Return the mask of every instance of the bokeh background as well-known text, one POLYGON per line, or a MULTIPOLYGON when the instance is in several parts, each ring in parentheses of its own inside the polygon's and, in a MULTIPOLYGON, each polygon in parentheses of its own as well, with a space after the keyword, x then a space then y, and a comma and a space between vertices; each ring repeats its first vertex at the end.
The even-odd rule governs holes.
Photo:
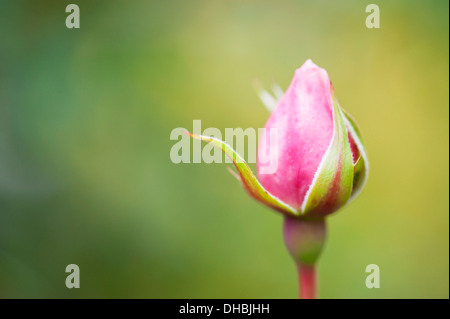
POLYGON ((266 85, 276 82, 285 90, 295 70, 308 58, 328 70, 341 104, 358 120, 366 143, 371 165, 369 181, 360 197, 328 220, 329 238, 320 263, 320 295, 324 298, 449 298, 449 5, 447 1, 376 1, 380 8, 381 29, 368 29, 365 25, 367 1, 84 1, 32 1, 0 0, 0 297, 43 298, 113 297, 138 298, 295 298, 297 294, 296 272, 281 239, 281 217, 248 197, 226 169, 226 164, 172 164, 168 153, 175 142, 168 137, 175 127, 192 128, 192 119, 201 119, 203 128, 263 127, 269 114, 255 94, 252 84, 256 78, 266 85), (65 28, 65 6, 71 2, 81 6, 81 29, 65 28), (81 289, 65 288, 65 265, 77 263, 81 270, 81 289), (365 266, 374 263, 381 267, 381 289, 365 288, 365 266))

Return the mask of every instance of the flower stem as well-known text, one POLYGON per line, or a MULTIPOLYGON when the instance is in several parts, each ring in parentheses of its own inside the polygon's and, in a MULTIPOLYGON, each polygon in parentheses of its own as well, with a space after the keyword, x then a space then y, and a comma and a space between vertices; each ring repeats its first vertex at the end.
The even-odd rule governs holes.
POLYGON ((284 220, 284 226, 283 231, 285 244, 297 267, 299 284, 299 297, 302 299, 317 299, 316 265, 322 251, 326 237, 326 227, 324 218, 314 219, 294 218, 286 217, 284 220))
POLYGON ((315 265, 307 265, 300 263, 297 264, 299 283, 299 299, 317 299, 317 284, 316 269, 315 265))

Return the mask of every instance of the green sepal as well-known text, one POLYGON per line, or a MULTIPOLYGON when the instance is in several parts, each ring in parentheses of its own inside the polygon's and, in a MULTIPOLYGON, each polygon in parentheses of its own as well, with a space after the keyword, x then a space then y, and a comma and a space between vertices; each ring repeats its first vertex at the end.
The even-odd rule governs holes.
POLYGON ((239 174, 241 183, 249 194, 257 200, 277 211, 293 217, 299 216, 299 212, 295 209, 267 191, 261 184, 253 173, 248 165, 242 157, 231 147, 226 143, 214 137, 204 136, 185 132, 193 138, 208 142, 219 148, 231 159, 239 174))
POLYGON ((353 182, 353 174, 354 170, 351 149, 347 134, 348 134, 342 112, 333 94, 333 115, 334 127, 333 136, 329 146, 315 174, 314 178, 301 206, 302 216, 325 216, 335 211, 345 204, 349 199, 351 195, 353 182))

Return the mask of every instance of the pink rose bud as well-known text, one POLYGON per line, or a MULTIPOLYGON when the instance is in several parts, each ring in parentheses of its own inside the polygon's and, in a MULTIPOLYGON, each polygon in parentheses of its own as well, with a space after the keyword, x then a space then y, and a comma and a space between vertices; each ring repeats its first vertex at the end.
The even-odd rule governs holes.
POLYGON ((284 214, 284 238, 287 249, 296 263, 299 272, 300 294, 301 298, 317 298, 317 290, 315 265, 321 253, 326 237, 325 216, 332 213, 357 196, 365 184, 368 174, 368 162, 359 131, 354 121, 340 106, 334 94, 334 90, 326 71, 308 60, 295 72, 293 80, 284 95, 277 89, 277 95, 281 97, 278 102, 266 92, 261 92, 260 96, 265 104, 271 108, 276 106, 265 125, 266 129, 259 140, 257 166, 258 180, 242 157, 226 143, 214 137, 203 136, 187 133, 194 138, 204 140, 221 149, 231 158, 239 174, 238 177, 245 189, 252 197, 266 205, 284 214), (267 169, 266 163, 276 163, 275 169, 267 169), (277 133, 274 144, 271 136, 274 129, 277 133))
POLYGON ((272 113, 265 126, 265 133, 274 128, 278 130, 278 140, 277 151, 271 152, 274 143, 269 143, 268 134, 263 134, 259 141, 257 171, 260 182, 268 192, 293 208, 301 215, 318 217, 327 215, 335 211, 355 196, 362 187, 367 177, 367 160, 358 131, 353 121, 340 107, 334 95, 334 91, 326 71, 308 60, 295 73, 292 82, 272 113), (274 172, 266 175, 261 168, 265 165, 259 161, 263 154, 265 158, 272 157, 269 162, 278 161, 278 169, 274 172))
POLYGON ((187 133, 194 138, 206 141, 223 150, 233 161, 239 174, 239 179, 248 193, 257 200, 289 217, 323 217, 335 211, 357 195, 364 185, 367 178, 368 164, 359 131, 354 121, 338 104, 334 91, 326 71, 314 64, 311 60, 307 60, 295 73, 294 77, 286 93, 282 96, 268 120, 259 142, 257 166, 258 180, 242 157, 226 143, 216 138, 187 133), (276 163, 276 170, 266 169, 265 163, 276 163), (277 131, 275 143, 273 143, 270 132, 275 129, 277 131))

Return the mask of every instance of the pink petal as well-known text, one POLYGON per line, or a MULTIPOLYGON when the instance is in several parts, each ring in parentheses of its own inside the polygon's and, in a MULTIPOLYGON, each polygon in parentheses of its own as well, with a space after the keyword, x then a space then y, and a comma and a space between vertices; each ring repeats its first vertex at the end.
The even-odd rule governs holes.
POLYGON ((332 101, 330 80, 326 71, 308 60, 296 71, 293 79, 288 89, 276 108, 271 115, 266 124, 266 132, 273 128, 278 128, 278 152, 272 152, 268 134, 263 134, 259 142, 258 152, 257 171, 261 183, 270 193, 296 208, 300 208, 306 193, 311 184, 318 167, 332 139, 333 129, 332 101), (278 160, 278 168, 274 174, 261 174, 261 167, 265 164, 260 162, 261 154, 269 154, 271 160, 278 160))

